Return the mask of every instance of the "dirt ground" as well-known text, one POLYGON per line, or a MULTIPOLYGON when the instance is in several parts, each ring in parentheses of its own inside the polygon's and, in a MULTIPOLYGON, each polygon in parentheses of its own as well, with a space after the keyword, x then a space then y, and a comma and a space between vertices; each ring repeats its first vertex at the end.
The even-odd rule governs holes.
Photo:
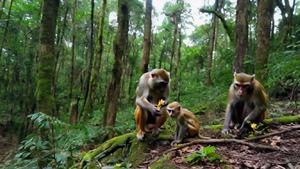
MULTIPOLYGON (((185 169, 213 169, 230 168, 239 169, 243 168, 264 169, 300 169, 300 130, 295 130, 282 134, 273 136, 256 141, 253 142, 261 144, 279 148, 279 150, 275 151, 269 151, 253 148, 248 147, 248 146, 236 143, 217 144, 211 145, 217 147, 216 151, 221 157, 221 162, 215 162, 213 163, 206 160, 200 163, 195 165, 191 165, 186 162, 185 158, 193 152, 197 151, 208 145, 203 145, 199 144, 190 146, 171 152, 171 163, 175 164, 178 168, 185 169)), ((164 151, 172 147, 160 146, 155 146, 150 152, 147 156, 147 158, 143 164, 138 167, 141 168, 149 168, 149 166, 155 159, 160 158, 164 151)), ((268 128, 268 132, 272 132, 279 131, 286 129, 294 125, 274 125, 268 128)))
MULTIPOLYGON (((280 149, 275 151, 268 151, 256 148, 251 148, 245 145, 235 143, 213 144, 216 148, 216 153, 221 155, 221 162, 215 162, 213 163, 205 160, 198 164, 192 165, 186 162, 185 158, 193 152, 200 150, 205 146, 209 146, 199 144, 190 146, 171 152, 171 163, 176 165, 179 169, 221 169, 226 168, 241 169, 245 168, 256 169, 300 169, 300 130, 294 130, 285 133, 257 140, 258 141, 251 141, 258 144, 271 146, 280 149)), ((164 154, 164 151, 171 148, 170 146, 160 146, 158 145, 151 150, 143 164, 138 167, 141 168, 149 168, 150 164, 164 154)), ((273 112, 280 112, 284 115, 293 115, 300 114, 300 108, 292 108, 287 104, 283 102, 279 102, 271 106, 270 110, 273 112)), ((264 128, 264 134, 285 130, 298 124, 290 124, 286 125, 278 124, 273 124, 264 128)), ((220 134, 208 131, 204 133, 215 138, 220 138, 220 134)))

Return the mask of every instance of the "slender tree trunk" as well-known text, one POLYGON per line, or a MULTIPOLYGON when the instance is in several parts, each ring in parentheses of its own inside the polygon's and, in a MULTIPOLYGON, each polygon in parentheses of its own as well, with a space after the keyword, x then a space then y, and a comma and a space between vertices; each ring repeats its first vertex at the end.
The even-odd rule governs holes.
POLYGON ((78 97, 75 99, 73 99, 70 105, 70 115, 71 113, 69 121, 71 124, 76 124, 78 120, 79 111, 78 106, 79 108, 79 99, 78 97))
POLYGON ((181 29, 179 27, 178 33, 179 41, 178 45, 178 49, 177 56, 175 73, 177 81, 175 82, 176 84, 176 100, 179 101, 180 101, 180 88, 181 74, 180 67, 181 53, 182 37, 181 33, 181 29))
POLYGON ((72 41, 71 58, 71 70, 70 74, 71 72, 70 85, 70 90, 69 97, 71 101, 73 97, 74 75, 75 77, 74 73, 74 69, 76 58, 76 16, 77 4, 77 0, 74 1, 74 2, 72 14, 72 41))
MULTIPOLYGON (((7 19, 5 26, 4 33, 3 31, 3 36, 2 36, 3 38, 1 43, 0 54, 0 59, 2 58, 2 54, 4 46, 5 45, 8 31, 10 20, 11 11, 13 3, 13 0, 11 0, 10 3, 8 14, 7 19)), ((4 1, 3 4, 3 8, 5 4, 5 3, 4 1)))
MULTIPOLYGON (((69 11, 69 6, 67 0, 65 0, 65 2, 64 3, 66 8, 64 13, 63 18, 62 25, 60 29, 60 32, 57 37, 56 50, 56 55, 54 67, 54 73, 55 75, 53 81, 53 95, 55 101, 56 99, 56 85, 59 74, 61 62, 59 62, 60 54, 63 53, 64 49, 63 42, 62 42, 65 35, 65 32, 67 24, 67 18, 69 11)), ((59 111, 59 108, 58 103, 55 102, 55 111, 54 113, 58 115, 59 111)))
POLYGON ((158 62, 159 66, 157 67, 161 68, 162 67, 162 63, 165 52, 166 47, 166 43, 164 43, 160 53, 159 60, 159 64, 158 62))
POLYGON ((141 66, 141 72, 143 73, 148 72, 149 59, 150 55, 151 36, 151 29, 152 23, 151 23, 152 5, 152 0, 146 0, 146 11, 144 25, 144 35, 143 52, 143 56, 141 66))
POLYGON ((3 11, 5 7, 6 0, 2 0, 4 1, 0 2, 1 7, 0 10, 0 20, 2 17, 3 11))
POLYGON ((271 11, 273 1, 271 0, 258 0, 257 9, 257 27, 256 31, 257 39, 257 45, 256 56, 255 71, 257 79, 262 80, 260 81, 265 81, 267 76, 267 67, 269 52, 271 24, 271 20, 272 16, 271 11))
POLYGON ((292 5, 291 6, 289 0, 284 0, 284 4, 283 6, 282 0, 276 0, 276 3, 280 10, 281 10, 282 20, 282 27, 280 33, 279 41, 282 43, 286 43, 289 39, 289 38, 292 28, 293 15, 295 7, 295 0, 292 1, 292 5))
POLYGON ((94 34, 94 0, 91 0, 91 16, 90 20, 91 24, 90 29, 89 46, 89 59, 86 79, 85 82, 86 82, 85 89, 84 97, 83 110, 83 118, 82 116, 83 121, 87 121, 90 116, 90 115, 92 108, 90 104, 87 104, 89 91, 90 89, 90 81, 93 67, 94 53, 94 44, 93 40, 94 34))
POLYGON ((114 40, 114 49, 115 61, 113 66, 112 77, 106 94, 106 98, 104 120, 104 126, 114 126, 115 123, 118 104, 117 102, 120 94, 120 86, 122 71, 122 58, 126 51, 125 47, 126 49, 128 39, 129 19, 129 15, 128 0, 118 0, 118 28, 117 33, 114 40))
MULTIPOLYGON (((209 86, 213 84, 211 77, 212 68, 213 56, 213 51, 214 51, 216 36, 215 38, 216 33, 216 29, 217 19, 216 15, 214 14, 212 18, 212 28, 210 37, 209 42, 208 52, 207 57, 207 64, 206 79, 205 84, 209 86)), ((219 0, 215 0, 215 11, 217 11, 219 3, 219 0)))
POLYGON ((169 71, 170 71, 172 75, 173 71, 173 59, 174 59, 177 46, 177 41, 178 27, 178 23, 176 13, 173 13, 173 20, 175 28, 174 27, 173 38, 172 47, 171 54, 171 58, 169 71))
POLYGON ((103 49, 103 37, 104 25, 105 21, 106 13, 107 0, 103 0, 102 3, 102 15, 101 15, 99 31, 98 38, 99 47, 97 50, 93 65, 92 70, 92 72, 90 82, 88 88, 87 100, 84 109, 84 111, 87 113, 91 112, 93 110, 93 106, 95 98, 95 94, 96 92, 98 75, 100 74, 100 68, 102 59, 103 49))
POLYGON ((248 44, 248 14, 249 0, 239 0, 237 1, 236 20, 236 31, 235 35, 236 43, 235 54, 233 66, 233 71, 238 72, 238 73, 243 71, 243 60, 247 52, 248 44))
POLYGON ((41 28, 40 33, 40 39, 39 56, 38 61, 39 59, 38 67, 37 82, 36 93, 35 93, 37 101, 37 111, 45 113, 51 116, 53 112, 54 100, 52 93, 53 88, 52 84, 53 76, 53 72, 55 61, 55 50, 54 45, 55 37, 56 23, 58 12, 59 0, 55 0, 47 1, 49 0, 44 0, 42 12, 41 28))
POLYGON ((133 69, 136 65, 136 61, 138 56, 138 49, 136 44, 135 46, 136 34, 137 33, 134 33, 131 40, 132 55, 133 56, 129 58, 130 66, 129 78, 128 93, 128 100, 129 104, 131 101, 131 96, 133 96, 132 90, 133 88, 133 71, 134 73, 133 69))

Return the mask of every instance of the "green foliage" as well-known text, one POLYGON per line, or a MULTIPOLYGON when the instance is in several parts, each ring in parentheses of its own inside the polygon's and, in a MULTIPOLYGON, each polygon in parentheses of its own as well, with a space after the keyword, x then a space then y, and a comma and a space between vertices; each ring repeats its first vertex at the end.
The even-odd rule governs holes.
POLYGON ((270 61, 268 65, 268 73, 269 75, 267 83, 267 88, 269 88, 269 93, 270 91, 271 96, 284 97, 289 96, 293 92, 297 92, 298 89, 300 85, 300 71, 299 67, 300 63, 299 54, 300 49, 296 50, 300 45, 296 45, 295 47, 290 50, 290 49, 280 52, 273 53, 270 57, 270 61))
POLYGON ((94 139, 97 139, 99 136, 104 134, 105 130, 99 130, 99 128, 86 125, 75 125, 73 126, 65 123, 55 118, 42 113, 35 113, 28 116, 32 123, 33 128, 33 132, 30 134, 22 141, 14 158, 7 167, 18 168, 25 168, 29 166, 32 168, 36 168, 42 161, 47 162, 47 167, 66 168, 73 164, 74 160, 79 157, 78 154, 82 146, 89 143, 94 139))
POLYGON ((206 146, 208 147, 203 147, 201 150, 194 152, 186 158, 186 160, 187 162, 193 164, 191 165, 197 164, 208 161, 211 162, 221 162, 221 157, 220 155, 216 153, 216 148, 213 146, 206 146))

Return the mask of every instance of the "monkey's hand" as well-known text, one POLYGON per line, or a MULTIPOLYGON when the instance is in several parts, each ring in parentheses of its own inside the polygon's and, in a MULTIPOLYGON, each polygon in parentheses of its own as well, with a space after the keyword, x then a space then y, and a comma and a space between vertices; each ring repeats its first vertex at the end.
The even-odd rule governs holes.
POLYGON ((152 116, 160 116, 161 114, 159 109, 153 105, 151 110, 150 111, 152 116))
POLYGON ((223 129, 222 129, 221 133, 227 135, 229 134, 230 129, 226 128, 225 128, 223 129))
POLYGON ((175 140, 171 142, 171 146, 175 146, 183 141, 179 140, 175 140))

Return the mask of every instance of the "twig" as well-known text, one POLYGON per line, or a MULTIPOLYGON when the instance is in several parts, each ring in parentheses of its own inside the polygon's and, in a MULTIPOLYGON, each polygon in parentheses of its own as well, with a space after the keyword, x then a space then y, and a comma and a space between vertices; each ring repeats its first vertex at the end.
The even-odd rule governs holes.
POLYGON ((293 126, 287 129, 284 129, 284 130, 271 133, 265 134, 266 135, 257 136, 252 138, 248 138, 244 140, 246 141, 252 141, 261 139, 269 137, 276 135, 282 134, 288 132, 295 130, 299 130, 300 129, 300 125, 295 125, 297 126, 293 126))
POLYGON ((260 149, 273 151, 280 150, 277 148, 260 144, 256 143, 250 143, 246 141, 242 140, 234 139, 210 139, 208 140, 197 140, 187 143, 177 146, 179 147, 172 148, 162 153, 163 154, 169 153, 169 152, 184 148, 185 147, 190 146, 196 144, 214 144, 231 143, 236 143, 246 145, 252 148, 258 148, 260 149))

